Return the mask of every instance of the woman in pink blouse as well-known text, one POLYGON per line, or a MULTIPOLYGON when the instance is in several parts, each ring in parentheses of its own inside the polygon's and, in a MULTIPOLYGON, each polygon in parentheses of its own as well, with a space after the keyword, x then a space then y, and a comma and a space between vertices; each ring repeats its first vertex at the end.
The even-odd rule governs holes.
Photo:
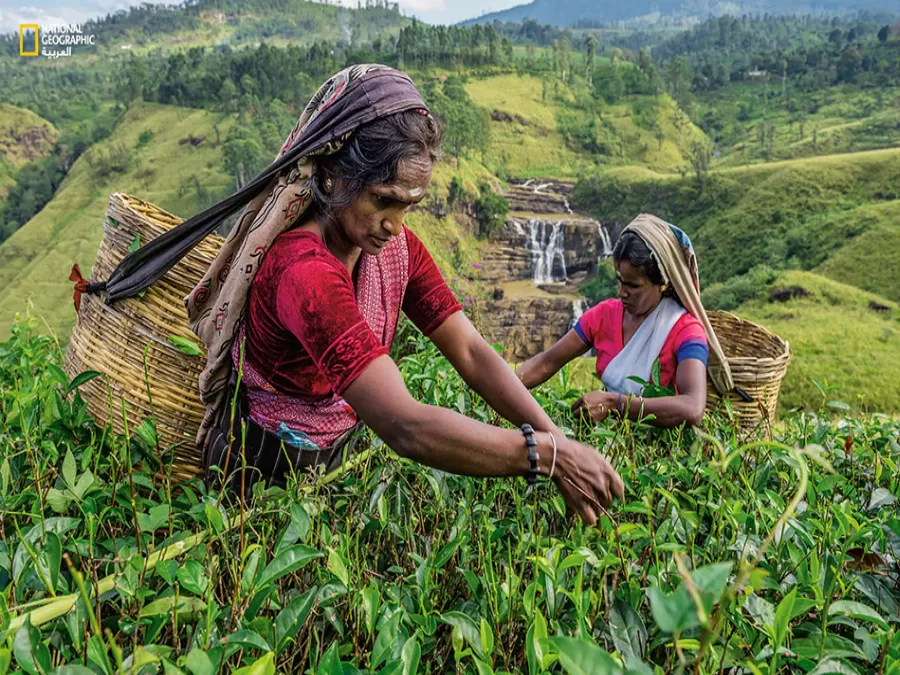
POLYGON ((707 365, 709 354, 705 314, 699 305, 700 318, 686 310, 674 287, 673 278, 690 279, 692 275, 684 273, 693 261, 693 250, 687 236, 679 229, 651 216, 642 216, 624 231, 613 251, 619 297, 602 302, 586 312, 569 332, 548 350, 530 359, 518 369, 518 375, 528 389, 545 382, 570 361, 593 348, 597 353, 596 371, 607 390, 589 392, 577 400, 572 409, 596 422, 604 420, 610 413, 635 419, 651 416, 651 423, 661 427, 674 427, 681 424, 700 425, 707 397, 707 365), (669 271, 641 235, 641 226, 648 227, 665 242, 672 237, 676 243, 670 250, 678 253, 670 257, 668 267, 679 267, 669 271), (644 399, 642 382, 651 382, 657 359, 659 364, 659 382, 653 382, 674 391, 673 395, 644 399))

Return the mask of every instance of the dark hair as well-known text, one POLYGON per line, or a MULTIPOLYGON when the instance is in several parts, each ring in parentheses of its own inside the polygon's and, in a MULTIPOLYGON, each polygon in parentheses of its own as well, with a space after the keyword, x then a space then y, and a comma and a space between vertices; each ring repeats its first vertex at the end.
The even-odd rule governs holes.
POLYGON ((401 160, 427 153, 433 163, 440 158, 443 134, 441 126, 433 115, 423 110, 408 110, 377 119, 359 128, 338 152, 315 159, 317 169, 311 182, 313 199, 325 224, 334 221, 336 211, 349 205, 368 186, 384 184, 396 180, 401 160), (333 187, 329 193, 323 187, 327 178, 331 180, 333 187))
POLYGON ((613 250, 612 257, 617 262, 624 261, 636 268, 640 268, 654 285, 663 285, 663 278, 660 268, 649 247, 636 233, 628 231, 622 234, 619 238, 613 250))

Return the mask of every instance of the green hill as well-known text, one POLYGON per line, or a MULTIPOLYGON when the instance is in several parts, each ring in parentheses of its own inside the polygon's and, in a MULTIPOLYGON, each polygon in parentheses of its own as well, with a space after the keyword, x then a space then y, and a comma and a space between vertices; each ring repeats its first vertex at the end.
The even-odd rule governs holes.
POLYGON ((782 387, 781 410, 796 408, 818 410, 824 402, 837 399, 856 407, 895 413, 900 407, 900 314, 896 304, 847 284, 807 272, 794 271, 781 274, 774 287, 801 287, 809 296, 795 298, 783 303, 769 301, 768 297, 752 300, 735 310, 736 314, 766 327, 790 342, 793 358, 782 387), (824 400, 813 379, 839 387, 824 400))
POLYGON ((102 235, 102 222, 110 193, 120 191, 131 193, 178 214, 193 214, 232 187, 231 179, 222 169, 222 149, 216 145, 214 125, 218 124, 223 139, 232 118, 202 111, 152 104, 134 105, 123 117, 111 137, 93 146, 77 160, 51 202, 0 246, 0 288, 5 289, 0 304, 0 334, 6 335, 17 313, 23 312, 28 304, 53 332, 65 340, 75 319, 71 301, 72 283, 67 280, 72 263, 78 263, 85 275, 90 268, 102 235), (150 131, 154 140, 137 150, 140 134, 150 131), (179 142, 192 137, 205 139, 197 145, 179 142))
MULTIPOLYGON (((375 7, 348 8, 340 5, 304 0, 264 0, 259 2, 244 0, 199 0, 194 2, 164 4, 142 3, 83 24, 85 33, 97 35, 97 44, 94 48, 77 49, 70 60, 91 61, 125 53, 148 55, 188 50, 193 47, 252 47, 262 42, 272 45, 309 45, 318 42, 348 46, 388 39, 412 21, 393 8, 375 7)), ((0 40, 0 52, 18 59, 18 34, 0 40)), ((35 59, 35 65, 47 66, 44 60, 35 59)))
POLYGON ((737 3, 724 0, 641 0, 625 3, 596 2, 596 0, 533 0, 505 10, 484 14, 465 23, 519 22, 529 18, 545 25, 570 26, 579 22, 614 25, 620 22, 644 17, 669 20, 677 19, 687 22, 705 19, 711 15, 734 14, 760 14, 765 13, 788 14, 843 13, 860 10, 873 10, 896 11, 896 5, 889 0, 859 0, 855 2, 836 0, 815 1, 811 0, 750 0, 737 3))
POLYGON ((16 170, 26 163, 47 156, 51 151, 58 138, 58 133, 52 124, 28 110, 0 102, 0 198, 6 195, 14 183, 14 175, 16 170))
POLYGON ((493 140, 484 162, 491 167, 502 167, 511 175, 518 177, 576 176, 600 166, 637 164, 661 171, 673 171, 689 165, 689 150, 695 142, 705 141, 705 135, 681 114, 676 104, 667 96, 632 96, 616 105, 597 105, 601 118, 592 133, 594 144, 606 154, 591 153, 571 142, 567 144, 560 131, 574 87, 560 89, 558 101, 540 78, 530 75, 509 74, 471 79, 466 88, 473 101, 491 111, 493 140))
MULTIPOLYGON (((714 170, 702 176, 702 188, 694 175, 684 177, 634 168, 613 170, 581 182, 573 196, 573 203, 604 220, 624 223, 639 212, 654 212, 689 231, 697 249, 705 282, 722 282, 763 262, 777 268, 786 266, 811 269, 824 264, 823 272, 844 280, 847 276, 828 260, 846 247, 843 259, 850 261, 859 256, 853 253, 871 239, 855 241, 867 232, 893 232, 900 195, 900 150, 892 149, 714 170)), ((895 248, 868 246, 867 269, 886 270, 864 286, 893 299, 900 291, 900 275, 889 271, 897 269, 895 248)), ((865 273, 859 270, 852 273, 858 278, 865 273)))

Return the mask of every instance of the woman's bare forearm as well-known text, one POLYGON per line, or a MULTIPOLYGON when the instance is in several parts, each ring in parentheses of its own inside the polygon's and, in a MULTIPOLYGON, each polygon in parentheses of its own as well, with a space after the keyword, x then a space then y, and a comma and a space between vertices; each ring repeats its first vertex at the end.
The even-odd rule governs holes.
POLYGON ((545 430, 557 430, 556 426, 502 357, 494 351, 486 341, 479 339, 469 348, 469 352, 457 369, 465 381, 500 415, 518 427, 526 421, 536 429, 545 430))
MULTIPOLYGON (((403 420, 397 420, 383 438, 398 454, 423 464, 452 473, 471 476, 525 476, 530 466, 524 436, 520 431, 499 428, 470 419, 454 411, 442 407, 416 404, 411 414, 403 420)), ((552 459, 552 443, 548 433, 536 432, 539 465, 544 475, 548 475, 552 459)))
POLYGON ((547 361, 544 352, 529 359, 516 370, 516 374, 522 383, 527 389, 531 389, 547 381, 555 372, 547 361))
POLYGON ((702 419, 704 404, 697 401, 694 396, 684 395, 676 395, 650 399, 634 396, 628 399, 623 395, 620 404, 622 411, 627 407, 628 417, 633 420, 653 415, 653 419, 647 423, 663 428, 671 428, 686 423, 692 426, 698 426, 702 419))

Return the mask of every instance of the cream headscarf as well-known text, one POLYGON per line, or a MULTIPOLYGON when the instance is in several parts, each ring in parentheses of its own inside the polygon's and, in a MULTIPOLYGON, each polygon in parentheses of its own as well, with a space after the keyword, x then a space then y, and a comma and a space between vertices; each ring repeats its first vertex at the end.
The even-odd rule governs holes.
POLYGON ((664 283, 670 283, 685 309, 702 323, 706 332, 710 352, 708 368, 708 372, 715 388, 722 395, 732 390, 734 386, 731 371, 723 351, 700 299, 699 271, 696 257, 689 240, 684 235, 684 241, 679 241, 672 226, 655 216, 648 214, 640 214, 622 232, 634 232, 647 244, 659 264, 664 283))

